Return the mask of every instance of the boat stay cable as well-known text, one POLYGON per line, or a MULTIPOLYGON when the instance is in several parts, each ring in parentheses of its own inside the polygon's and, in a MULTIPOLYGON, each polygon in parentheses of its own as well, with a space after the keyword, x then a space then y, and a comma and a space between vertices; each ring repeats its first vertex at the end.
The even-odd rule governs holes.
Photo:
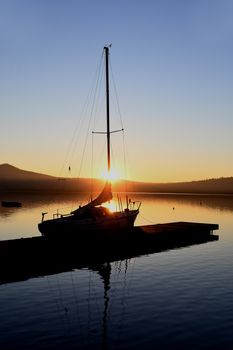
POLYGON ((59 177, 61 177, 65 168, 68 162, 68 166, 70 166, 79 142, 81 138, 81 134, 83 130, 83 125, 85 121, 86 119, 87 121, 87 116, 90 106, 91 105, 91 109, 90 116, 93 114, 94 102, 96 99, 97 94, 97 90, 99 83, 101 74, 101 70, 103 58, 103 52, 100 59, 100 60, 98 64, 94 75, 92 79, 92 82, 81 112, 80 114, 82 117, 76 125, 73 132, 71 140, 67 148, 64 161, 62 166, 60 170, 59 177), (93 101, 92 106, 91 101, 93 101))

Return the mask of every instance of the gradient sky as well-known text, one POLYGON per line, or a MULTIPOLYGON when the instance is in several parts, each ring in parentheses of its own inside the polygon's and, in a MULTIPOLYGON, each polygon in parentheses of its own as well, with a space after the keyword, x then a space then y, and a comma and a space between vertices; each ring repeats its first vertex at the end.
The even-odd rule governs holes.
MULTIPOLYGON (((0 163, 9 163, 20 168, 57 176, 66 174, 63 168, 74 130, 82 118, 81 113, 100 59, 104 45, 112 42, 111 63, 116 84, 125 131, 129 168, 127 176, 134 180, 159 182, 196 180, 233 175, 233 1, 229 0, 47 0, 0 0, 0 113, 1 117, 0 140, 0 163)), ((82 152, 79 146, 73 161, 80 162, 82 152)), ((90 176, 84 166, 81 176, 90 176)))

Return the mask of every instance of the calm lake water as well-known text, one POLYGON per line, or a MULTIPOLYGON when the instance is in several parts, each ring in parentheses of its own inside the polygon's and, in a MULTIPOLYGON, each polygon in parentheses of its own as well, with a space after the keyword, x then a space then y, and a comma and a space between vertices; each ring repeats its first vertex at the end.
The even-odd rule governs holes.
MULTIPOLYGON (((22 281, 0 285, 0 348, 5 350, 12 349, 172 349, 233 349, 233 196, 220 196, 136 194, 131 197, 142 202, 141 213, 135 225, 180 221, 193 221, 219 224, 219 240, 132 258, 51 275, 47 275, 22 281)), ((0 240, 39 235, 37 224, 41 218, 41 212, 56 211, 61 208, 68 212, 85 199, 81 197, 53 197, 25 196, 21 198, 5 197, 1 199, 16 199, 22 201, 23 208, 0 208, 0 240)))

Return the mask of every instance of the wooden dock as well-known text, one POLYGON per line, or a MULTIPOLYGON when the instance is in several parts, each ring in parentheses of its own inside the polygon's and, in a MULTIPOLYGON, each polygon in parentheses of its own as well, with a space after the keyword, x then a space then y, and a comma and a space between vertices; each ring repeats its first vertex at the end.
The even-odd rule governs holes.
POLYGON ((151 236, 153 236, 153 238, 165 236, 167 237, 173 235, 178 235, 180 236, 184 234, 189 235, 194 235, 198 236, 203 235, 211 235, 214 231, 219 229, 219 225, 215 224, 202 223, 186 222, 172 222, 174 223, 169 223, 152 225, 148 225, 136 227, 133 229, 135 229, 139 228, 143 233, 146 237, 151 236))
POLYGON ((137 256, 159 252, 218 240, 218 236, 212 233, 220 227, 215 224, 208 224, 184 222, 176 222, 172 223, 142 226, 136 226, 132 230, 125 232, 107 232, 102 236, 98 236, 92 240, 80 241, 78 234, 69 239, 59 238, 55 240, 40 236, 10 240, 0 241, 0 283, 4 283, 27 279, 33 277, 57 273, 71 270, 75 268, 80 268, 99 263, 127 259, 137 256))

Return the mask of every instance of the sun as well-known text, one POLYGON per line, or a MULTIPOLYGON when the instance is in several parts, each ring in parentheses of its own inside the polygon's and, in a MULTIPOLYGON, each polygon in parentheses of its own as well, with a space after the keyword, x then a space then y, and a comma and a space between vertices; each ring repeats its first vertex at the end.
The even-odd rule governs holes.
POLYGON ((108 209, 110 212, 111 213, 115 211, 117 211, 117 205, 114 199, 110 201, 105 203, 104 206, 104 207, 108 208, 108 209))
POLYGON ((118 181, 120 177, 119 178, 119 173, 114 169, 109 170, 111 171, 104 171, 101 173, 101 177, 106 180, 108 180, 112 182, 114 182, 118 181))

